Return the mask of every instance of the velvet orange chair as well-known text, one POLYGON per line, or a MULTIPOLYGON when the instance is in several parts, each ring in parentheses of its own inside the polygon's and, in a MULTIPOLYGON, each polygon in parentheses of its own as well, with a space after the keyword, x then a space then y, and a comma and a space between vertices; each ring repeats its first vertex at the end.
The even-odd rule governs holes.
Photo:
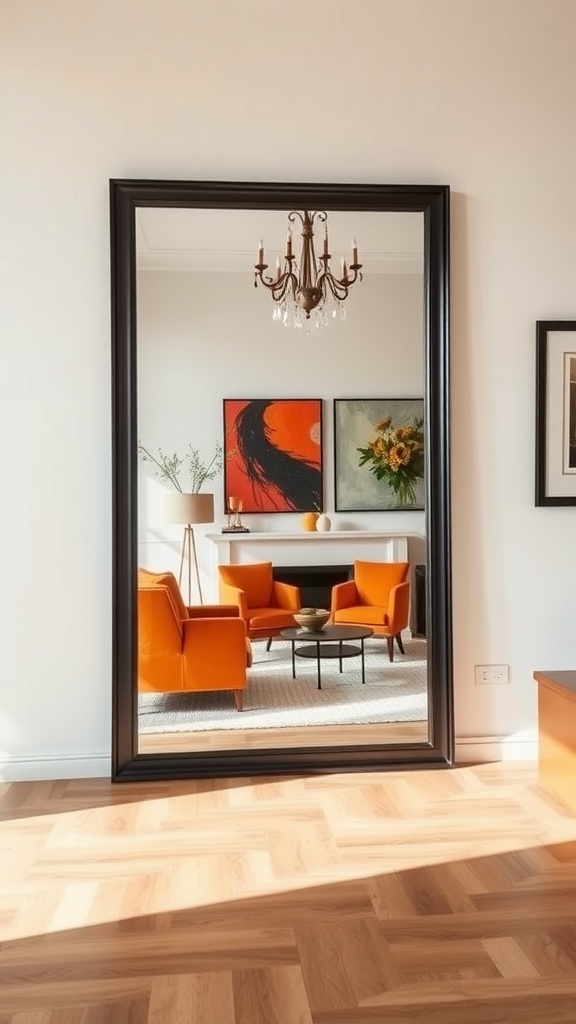
POLYGON ((268 638, 267 651, 273 638, 283 629, 296 626, 292 613, 299 610, 301 604, 300 587, 273 580, 272 562, 263 563, 247 563, 219 566, 219 595, 222 603, 237 605, 240 615, 245 622, 248 637, 254 639, 268 638))
POLYGON ((251 664, 251 649, 244 622, 240 617, 236 603, 230 606, 217 605, 185 606, 176 580, 172 573, 154 573, 141 569, 138 573, 138 688, 140 692, 205 691, 233 690, 237 710, 242 711, 248 668, 251 664))
POLYGON ((394 639, 403 654, 401 631, 408 626, 410 595, 410 586, 408 580, 409 562, 377 562, 355 561, 353 567, 354 572, 353 579, 336 585, 332 588, 331 607, 331 621, 335 624, 359 624, 371 627, 375 635, 386 637, 390 662, 394 659, 394 639))

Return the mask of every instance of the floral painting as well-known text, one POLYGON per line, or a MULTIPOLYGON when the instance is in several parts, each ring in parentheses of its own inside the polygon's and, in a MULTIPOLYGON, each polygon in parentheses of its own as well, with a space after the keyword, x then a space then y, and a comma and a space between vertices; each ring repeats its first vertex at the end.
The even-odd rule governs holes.
POLYGON ((232 495, 244 513, 323 511, 322 440, 322 399, 224 399, 224 479, 226 508, 232 495))
POLYGON ((335 470, 335 511, 420 510, 424 508, 425 443, 424 428, 424 399, 391 398, 387 399, 334 399, 335 470))

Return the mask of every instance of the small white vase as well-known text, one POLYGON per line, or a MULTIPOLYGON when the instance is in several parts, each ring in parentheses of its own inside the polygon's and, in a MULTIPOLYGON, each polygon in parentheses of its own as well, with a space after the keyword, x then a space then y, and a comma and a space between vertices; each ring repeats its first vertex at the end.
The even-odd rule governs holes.
POLYGON ((326 532, 331 530, 331 521, 328 515, 324 514, 320 514, 316 522, 316 530, 322 532, 326 532))

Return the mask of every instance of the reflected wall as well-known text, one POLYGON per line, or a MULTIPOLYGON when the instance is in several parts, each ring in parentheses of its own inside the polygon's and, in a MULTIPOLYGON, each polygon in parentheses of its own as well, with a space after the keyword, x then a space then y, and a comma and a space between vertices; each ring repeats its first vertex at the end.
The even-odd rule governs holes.
MULTIPOLYGON (((285 327, 272 321, 273 303, 269 295, 253 285, 253 265, 262 228, 260 211, 231 211, 237 216, 228 238, 222 228, 217 235, 219 250, 209 253, 205 247, 209 236, 196 243, 198 232, 206 227, 206 210, 197 226, 196 211, 154 211, 155 237, 163 236, 160 220, 183 216, 188 232, 177 235, 181 250, 156 248, 153 261, 137 240, 138 380, 138 437, 149 447, 179 452, 190 443, 208 457, 223 434, 223 398, 323 398, 324 507, 337 529, 399 529, 414 535, 414 557, 421 561, 426 516, 415 512, 335 513, 333 398, 420 397, 424 392, 424 364, 423 219, 421 214, 372 214, 369 237, 364 240, 361 227, 368 215, 332 211, 328 217, 331 230, 347 246, 349 236, 358 238, 363 265, 363 280, 355 285, 345 303, 346 320, 332 319, 327 327, 308 332, 285 327), (227 253, 236 253, 235 266, 227 253)), ((169 487, 158 479, 149 463, 138 467, 138 555, 140 564, 156 569, 178 566, 180 531, 165 523, 163 501, 169 487)), ((251 530, 293 531, 300 529, 299 515, 271 513, 244 517, 251 530)), ((286 229, 286 212, 266 213, 271 240, 283 241, 286 229)), ((223 476, 208 487, 214 490, 217 527, 225 524, 223 476)), ((138 210, 136 219, 145 226, 148 210, 138 210)), ((213 593, 213 581, 204 579, 208 593, 213 593)), ((171 229, 165 235, 173 243, 171 229)))

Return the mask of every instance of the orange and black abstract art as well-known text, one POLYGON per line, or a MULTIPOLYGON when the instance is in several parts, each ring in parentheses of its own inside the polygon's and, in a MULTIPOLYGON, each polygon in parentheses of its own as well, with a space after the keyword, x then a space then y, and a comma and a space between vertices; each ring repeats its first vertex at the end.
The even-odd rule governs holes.
POLYGON ((323 511, 322 428, 322 399, 224 399, 224 468, 225 508, 230 497, 234 496, 240 501, 243 514, 259 513, 323 511))

